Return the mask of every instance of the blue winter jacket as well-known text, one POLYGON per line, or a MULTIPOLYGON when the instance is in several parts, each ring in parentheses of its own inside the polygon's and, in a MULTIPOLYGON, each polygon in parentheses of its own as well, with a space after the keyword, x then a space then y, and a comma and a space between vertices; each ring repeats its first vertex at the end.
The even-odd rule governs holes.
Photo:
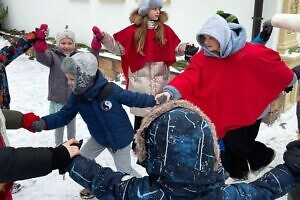
POLYGON ((125 110, 123 109, 122 104, 131 107, 153 107, 155 104, 154 96, 145 94, 137 93, 122 89, 122 88, 112 82, 110 88, 105 97, 101 99, 97 99, 100 92, 108 82, 98 71, 97 78, 94 85, 80 96, 76 96, 73 92, 66 103, 61 110, 53 114, 43 117, 46 124, 46 130, 54 129, 65 126, 67 124, 79 113, 86 124, 91 135, 97 142, 105 147, 110 148, 114 151, 125 147, 132 141, 134 132, 132 126, 125 110))
MULTIPOLYGON (((177 103, 170 102, 164 104, 160 107, 153 110, 154 115, 147 115, 144 119, 140 129, 138 130, 136 141, 144 141, 145 148, 144 159, 142 163, 149 175, 142 178, 133 178, 121 172, 115 172, 109 168, 105 168, 91 160, 81 156, 75 157, 67 169, 70 174, 71 178, 84 187, 89 189, 97 198, 107 200, 221 200, 269 200, 277 198, 287 193, 292 187, 295 181, 292 174, 286 165, 279 165, 254 182, 226 185, 224 178, 224 170, 221 164, 216 171, 218 153, 215 133, 212 125, 205 115, 199 111, 194 111, 192 106, 184 101, 177 103)), ((142 147, 139 142, 136 147, 142 147)))

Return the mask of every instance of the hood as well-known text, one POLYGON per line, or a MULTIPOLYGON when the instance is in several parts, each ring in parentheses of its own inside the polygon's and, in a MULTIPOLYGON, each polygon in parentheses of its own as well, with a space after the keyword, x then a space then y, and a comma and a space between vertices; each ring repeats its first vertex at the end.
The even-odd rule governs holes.
POLYGON ((96 75, 99 71, 98 66, 98 62, 96 56, 91 53, 81 52, 80 52, 68 57, 66 57, 62 62, 61 67, 62 71, 66 74, 69 73, 73 75, 74 77, 74 82, 75 82, 71 89, 76 94, 81 94, 85 92, 88 89, 95 83, 96 75))
POLYGON ((224 58, 236 52, 245 46, 246 41, 247 37, 246 32, 244 27, 239 24, 233 23, 227 23, 225 19, 217 14, 207 20, 201 29, 196 36, 196 38, 199 44, 204 50, 205 55, 209 56, 216 57, 224 58), (218 54, 214 52, 209 51, 206 47, 201 38, 202 35, 208 35, 215 38, 218 41, 220 45, 220 54, 218 54))
POLYGON ((143 120, 141 127, 137 132, 136 139, 137 146, 136 149, 139 161, 146 169, 147 173, 164 187, 164 191, 169 191, 171 196, 177 195, 188 194, 193 197, 202 191, 206 190, 210 185, 215 183, 220 177, 218 170, 219 162, 219 149, 217 143, 216 134, 214 126, 206 115, 195 106, 188 102, 183 100, 169 102, 154 108, 143 120))

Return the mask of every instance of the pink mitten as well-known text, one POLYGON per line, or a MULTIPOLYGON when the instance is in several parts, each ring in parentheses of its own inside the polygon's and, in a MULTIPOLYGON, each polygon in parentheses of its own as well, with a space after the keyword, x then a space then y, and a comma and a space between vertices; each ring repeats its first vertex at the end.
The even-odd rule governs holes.
POLYGON ((103 34, 97 26, 93 26, 92 30, 96 38, 99 42, 102 40, 103 36, 103 34))
POLYGON ((48 25, 46 24, 41 24, 39 29, 37 29, 36 34, 37 39, 34 45, 35 50, 40 52, 44 52, 47 48, 47 44, 45 40, 46 36, 47 38, 48 32, 48 25))
POLYGON ((103 37, 103 35, 99 28, 96 26, 95 25, 92 29, 94 36, 91 43, 91 47, 93 51, 98 52, 99 52, 102 46, 101 43, 101 41, 103 37))

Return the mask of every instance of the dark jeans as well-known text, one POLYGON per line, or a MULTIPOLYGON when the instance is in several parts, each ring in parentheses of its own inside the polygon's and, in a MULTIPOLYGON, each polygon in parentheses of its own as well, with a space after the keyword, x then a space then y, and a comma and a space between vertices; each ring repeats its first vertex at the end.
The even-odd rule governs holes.
POLYGON ((258 120, 252 125, 243 127, 227 132, 223 139, 225 146, 225 151, 221 151, 221 157, 222 163, 224 167, 228 172, 232 178, 245 179, 247 178, 249 171, 248 162, 252 171, 256 171, 269 164, 273 160, 274 156, 274 151, 262 143, 255 140, 258 134, 260 124, 262 120, 258 120))

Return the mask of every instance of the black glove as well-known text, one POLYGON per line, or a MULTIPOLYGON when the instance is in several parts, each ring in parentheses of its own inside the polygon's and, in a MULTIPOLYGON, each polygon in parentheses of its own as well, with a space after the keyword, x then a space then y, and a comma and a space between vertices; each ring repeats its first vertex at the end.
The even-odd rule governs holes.
POLYGON ((190 62, 190 58, 196 54, 198 52, 199 48, 200 47, 195 47, 194 44, 192 45, 186 45, 185 52, 185 60, 188 62, 190 62))
POLYGON ((44 120, 42 119, 39 120, 34 122, 33 122, 31 127, 34 132, 40 132, 46 128, 46 124, 44 120))
POLYGON ((261 39, 265 42, 267 42, 269 39, 271 35, 273 28, 272 23, 271 25, 271 20, 268 20, 263 23, 263 28, 260 34, 261 39))
POLYGON ((292 91, 293 90, 293 86, 289 86, 291 87, 287 87, 283 90, 287 93, 288 93, 292 91))
POLYGON ((294 141, 289 143, 286 147, 287 150, 284 153, 283 158, 285 162, 286 166, 287 165, 294 175, 297 182, 300 182, 300 140, 296 140, 294 141))
POLYGON ((300 65, 295 66, 297 67, 292 68, 292 69, 296 75, 298 80, 300 79, 300 65))

